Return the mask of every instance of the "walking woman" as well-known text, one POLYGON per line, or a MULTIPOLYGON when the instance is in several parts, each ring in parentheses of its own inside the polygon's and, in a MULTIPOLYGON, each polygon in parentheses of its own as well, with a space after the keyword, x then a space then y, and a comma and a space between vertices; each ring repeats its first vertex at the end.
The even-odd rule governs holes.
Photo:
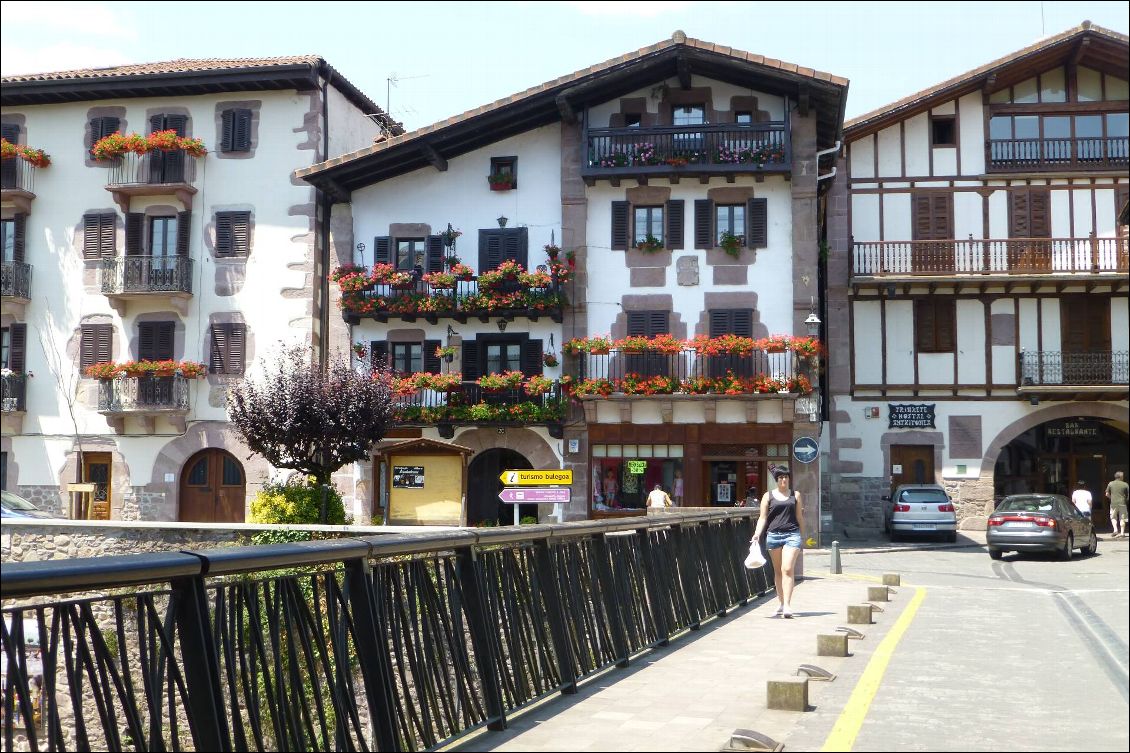
POLYGON ((792 619, 791 599, 795 584, 795 564, 802 547, 804 523, 801 493, 791 489, 790 472, 786 469, 780 468, 773 471, 776 487, 765 494, 760 502, 760 510, 753 541, 759 540, 763 531, 767 531, 766 547, 774 568, 776 593, 780 604, 775 616, 792 619))

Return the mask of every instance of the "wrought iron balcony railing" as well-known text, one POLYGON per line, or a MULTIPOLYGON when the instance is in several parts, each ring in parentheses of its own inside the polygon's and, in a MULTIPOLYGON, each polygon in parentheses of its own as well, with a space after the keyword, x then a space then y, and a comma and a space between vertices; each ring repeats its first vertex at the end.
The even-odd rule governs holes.
POLYGON ((797 375, 796 354, 791 352, 772 352, 758 351, 748 355, 710 355, 699 353, 694 347, 674 353, 637 352, 612 349, 608 354, 582 354, 579 358, 578 379, 605 379, 613 381, 621 380, 632 374, 647 377, 661 376, 686 381, 702 378, 710 379, 724 377, 731 373, 736 377, 751 379, 762 375, 774 379, 787 380, 797 375))
POLYGON ((26 398, 27 374, 14 373, 0 376, 0 409, 4 412, 26 412, 26 398))
POLYGON ((107 177, 107 188, 138 186, 169 185, 189 184, 195 182, 196 158, 189 157, 182 151, 173 151, 169 152, 155 151, 142 155, 127 153, 115 157, 107 177))
POLYGON ((1102 386, 1127 385, 1130 381, 1130 352, 1099 352, 1077 353, 1057 351, 1021 351, 1019 355, 1021 379, 1021 387, 1060 386, 1102 386))
POLYGON ((419 390, 412 394, 395 396, 394 403, 399 423, 406 425, 428 425, 440 423, 461 424, 557 424, 564 420, 566 408, 559 383, 554 382, 549 392, 532 397, 521 388, 493 392, 486 390, 474 381, 461 383, 454 391, 442 392, 428 389, 419 390))
POLYGON ((172 412, 187 412, 189 408, 189 379, 179 375, 164 377, 147 375, 138 377, 126 377, 99 381, 99 412, 110 414, 146 414, 172 412))
POLYGON ((0 161, 0 189, 7 191, 21 191, 34 194, 34 180, 36 167, 27 161, 17 157, 13 157, 0 161))
POLYGON ((30 299, 30 283, 32 275, 32 266, 26 263, 15 261, 4 261, 0 266, 0 296, 26 299, 30 299))
POLYGON ((179 293, 192 294, 193 259, 185 256, 128 256, 102 260, 102 291, 105 296, 144 293, 179 293))
POLYGON ((1127 137, 1048 138, 1038 139, 991 139, 986 144, 987 158, 986 163, 988 172, 1013 172, 1079 170, 1101 170, 1126 169, 1130 163, 1127 137))
POLYGON ((1112 272, 1126 273, 1130 268, 1130 244, 1126 238, 1089 238, 1054 239, 1040 238, 1019 239, 859 242, 853 244, 851 267, 853 277, 889 277, 961 274, 1008 275, 1070 275, 1112 272))
POLYGON ((343 292, 341 302, 343 316, 348 320, 359 321, 363 316, 385 321, 391 316, 413 321, 418 317, 434 322, 440 317, 448 317, 464 322, 470 317, 478 316, 485 320, 489 316, 523 317, 535 320, 545 315, 559 324, 562 320, 562 311, 567 302, 563 285, 556 283, 546 287, 526 288, 515 282, 493 291, 481 290, 477 277, 469 280, 457 280, 453 289, 436 289, 421 281, 417 281, 406 287, 394 287, 387 284, 377 284, 366 289, 343 292))
POLYGON ((582 177, 607 177, 658 174, 668 175, 683 170, 692 174, 710 173, 719 174, 766 171, 786 172, 791 169, 791 145, 788 120, 745 124, 705 124, 699 125, 605 128, 586 128, 587 161, 582 170, 582 177))

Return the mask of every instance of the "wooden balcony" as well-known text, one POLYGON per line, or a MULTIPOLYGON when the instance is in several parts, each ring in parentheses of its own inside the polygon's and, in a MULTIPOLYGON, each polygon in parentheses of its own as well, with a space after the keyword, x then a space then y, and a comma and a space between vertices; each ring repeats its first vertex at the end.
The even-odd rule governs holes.
POLYGON ((986 172, 991 173, 1006 173, 1092 171, 1118 170, 1124 173, 1130 164, 1130 147, 1128 137, 1115 137, 1020 139, 991 139, 986 144, 986 172))
POLYGON ((124 418, 137 417, 144 419, 148 432, 153 433, 155 418, 163 416, 169 418, 183 431, 190 404, 189 393, 190 380, 180 375, 164 377, 148 375, 137 377, 124 377, 100 381, 98 392, 98 412, 107 417, 119 433, 124 432, 124 418))
POLYGON ((1125 400, 1130 389, 1130 352, 1021 351, 1018 355, 1020 379, 1018 394, 1032 398, 1065 399, 1092 399, 1125 400))
POLYGON ((788 174, 791 170, 791 143, 788 119, 779 121, 744 124, 708 124, 689 126, 626 127, 618 128, 586 128, 587 161, 580 172, 587 185, 593 185, 597 179, 608 179, 616 186, 621 179, 630 178, 646 184, 648 177, 664 178, 676 183, 682 178, 705 180, 712 176, 724 176, 731 180, 738 174, 788 174))
POLYGON ((926 280, 995 281, 1026 278, 1089 279, 1108 277, 1124 280, 1130 268, 1127 238, 1090 238, 1062 239, 1006 239, 918 241, 857 242, 852 245, 851 272, 853 284, 886 282, 901 280, 926 280))
POLYGON ((0 203, 14 206, 18 213, 30 213, 31 202, 37 197, 34 191, 34 179, 37 168, 26 160, 16 157, 4 159, 0 165, 0 203))
POLYGON ((387 284, 375 284, 363 290, 342 293, 341 307, 344 320, 352 324, 358 324, 362 318, 371 318, 382 323, 394 318, 411 323, 421 319, 434 324, 441 318, 450 318, 465 324, 472 317, 486 323, 493 317, 508 319, 523 318, 537 322, 543 315, 560 324, 567 300, 560 283, 544 287, 526 288, 517 283, 505 283, 497 291, 480 290, 477 277, 469 280, 457 280, 452 289, 435 289, 420 280, 406 287, 394 287, 387 284))
POLYGON ((451 439, 456 425, 513 426, 547 425, 551 436, 560 439, 567 406, 559 382, 554 382, 549 393, 532 397, 522 389, 509 389, 499 392, 487 392, 476 382, 462 382, 457 390, 446 392, 424 389, 409 395, 398 395, 394 399, 397 424, 405 426, 438 426, 441 436, 451 439))
POLYGON ((116 310, 123 314, 126 301, 158 298, 171 301, 181 314, 186 313, 188 300, 193 296, 193 261, 190 257, 178 256, 128 256, 102 260, 102 291, 116 310))
POLYGON ((168 152, 155 151, 142 155, 127 153, 116 157, 108 172, 106 188, 124 213, 130 212, 130 199, 134 196, 175 196, 182 204, 186 211, 191 209, 192 199, 197 190, 192 184, 195 180, 196 159, 180 151, 168 152))

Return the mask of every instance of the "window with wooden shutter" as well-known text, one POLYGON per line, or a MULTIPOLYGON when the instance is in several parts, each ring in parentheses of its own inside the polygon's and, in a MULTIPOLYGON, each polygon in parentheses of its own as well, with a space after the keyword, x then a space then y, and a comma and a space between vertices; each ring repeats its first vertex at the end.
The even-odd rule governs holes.
POLYGON ((101 258, 112 258, 116 255, 115 242, 116 213, 96 213, 84 215, 84 243, 83 250, 84 258, 90 259, 101 258))
POLYGON ((250 249, 250 225, 251 213, 247 211, 216 212, 216 257, 231 257, 248 256, 250 249))
POLYGON ((246 325, 241 323, 212 324, 209 371, 218 375, 243 375, 245 368, 246 325))
POLYGON ((513 260, 526 267, 528 254, 528 228, 513 228, 511 229, 492 229, 479 231, 479 272, 492 270, 496 268, 505 260, 513 260))
MULTIPOLYGON (((19 164, 16 158, 0 160, 0 188, 11 189, 17 187, 19 164)), ((12 144, 19 144, 20 126, 13 124, 1 124, 0 133, 5 140, 12 144)))
POLYGON ((433 374, 439 374, 441 370, 440 358, 436 354, 436 350, 441 344, 439 340, 425 340, 423 344, 423 370, 428 373, 433 374))
MULTIPOLYGON (((26 214, 15 214, 10 223, 11 248, 10 251, 12 261, 21 262, 25 262, 26 248, 26 214)), ((5 247, 4 252, 6 261, 9 250, 7 247, 8 235, 6 231, 5 236, 5 247)))
POLYGON ((103 138, 120 131, 120 118, 109 116, 103 116, 90 119, 90 132, 91 140, 90 147, 93 148, 93 145, 103 138))
POLYGON ((138 359, 154 361, 172 359, 174 358, 174 343, 175 323, 171 321, 159 321, 155 322, 138 322, 138 359))
POLYGON ((82 324, 81 328, 80 343, 80 366, 83 370, 96 363, 113 361, 113 326, 109 324, 82 324))
POLYGON ((464 381, 476 381, 481 375, 481 349, 482 343, 475 341, 465 341, 462 346, 462 371, 464 381))
POLYGON ((8 343, 8 349, 4 361, 3 366, 16 373, 26 373, 26 323, 12 323, 7 327, 8 343))
POLYGON ((390 363, 388 341, 371 341, 370 346, 370 358, 371 368, 375 370, 382 367, 389 367, 390 363))
POLYGON ((661 334, 669 333, 669 311, 652 311, 633 311, 627 312, 627 335, 652 337, 661 334))
POLYGON ((392 264, 392 241, 391 236, 377 236, 374 240, 375 263, 392 264))
MULTIPOLYGON (((181 149, 168 152, 154 152, 150 154, 149 171, 149 183, 179 183, 185 180, 185 154, 181 149)), ((166 130, 173 130, 177 135, 182 137, 187 135, 187 115, 159 114, 150 117, 151 133, 166 130)))
POLYGON ((611 206, 611 238, 610 247, 614 250, 628 250, 629 233, 628 225, 630 204, 626 201, 612 201, 611 206))
POLYGON ((221 118, 222 122, 221 144, 220 151, 225 152, 250 152, 251 141, 252 110, 244 108, 234 108, 223 111, 221 118))
POLYGON ((746 248, 766 248, 768 244, 767 198, 752 198, 747 201, 746 212, 746 248))
POLYGON ((916 351, 920 353, 947 353, 954 352, 956 345, 955 318, 955 302, 951 299, 935 297, 915 300, 915 333, 916 351))
POLYGON ((189 255, 189 245, 191 234, 191 211, 178 212, 176 227, 176 255, 181 257, 189 255))
POLYGON ((428 235, 426 241, 426 258, 425 271, 429 273, 444 271, 444 261, 445 249, 442 236, 438 235, 428 235))
POLYGON ((144 252, 144 222, 145 216, 140 213, 127 213, 125 220, 125 247, 126 255, 131 256, 141 256, 144 252))
POLYGON ((540 339, 529 339, 522 344, 521 360, 522 364, 521 369, 524 374, 528 376, 542 374, 544 365, 543 358, 543 341, 540 339))
POLYGON ((633 221, 632 244, 637 247, 653 242, 657 243, 660 248, 665 247, 663 206, 634 206, 633 211, 633 221))
POLYGON ((685 205, 685 200, 671 200, 666 203, 666 227, 665 248, 673 250, 679 250, 684 248, 685 222, 684 223, 685 205))
POLYGON ((1051 238, 1050 200, 1050 191, 1046 189, 1026 189, 1010 191, 1009 218, 1009 238, 1051 238))
POLYGON ((913 212, 913 240, 947 240, 953 238, 953 211, 952 194, 935 192, 914 194, 912 198, 913 212))
MULTIPOLYGON (((742 337, 752 337, 752 326, 753 314, 752 309, 721 309, 708 311, 709 337, 732 335, 742 337)), ((721 377, 731 372, 738 376, 749 377, 755 373, 753 357, 727 354, 723 355, 706 356, 708 372, 712 377, 721 377)))
POLYGON ((703 200, 695 200, 694 209, 695 219, 695 249, 709 249, 715 246, 714 222, 714 202, 708 199, 703 200))
POLYGON ((391 355, 391 362, 393 370, 401 374, 408 375, 426 370, 425 364, 424 347, 422 343, 395 342, 389 344, 391 355))
MULTIPOLYGON (((652 310, 650 311, 627 311, 627 335, 649 337, 669 333, 669 311, 652 310)), ((623 373, 634 373, 647 377, 669 374, 672 360, 670 355, 659 353, 646 352, 637 354, 622 354, 624 360, 623 373)))

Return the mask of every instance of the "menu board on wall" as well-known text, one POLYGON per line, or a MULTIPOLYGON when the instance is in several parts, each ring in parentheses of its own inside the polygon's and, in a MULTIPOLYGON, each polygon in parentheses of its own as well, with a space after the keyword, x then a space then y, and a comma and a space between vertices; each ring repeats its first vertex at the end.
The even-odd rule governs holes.
POLYGON ((393 466, 392 484, 393 488, 407 488, 420 489, 424 488, 424 482, 425 478, 424 467, 420 466, 393 466))

